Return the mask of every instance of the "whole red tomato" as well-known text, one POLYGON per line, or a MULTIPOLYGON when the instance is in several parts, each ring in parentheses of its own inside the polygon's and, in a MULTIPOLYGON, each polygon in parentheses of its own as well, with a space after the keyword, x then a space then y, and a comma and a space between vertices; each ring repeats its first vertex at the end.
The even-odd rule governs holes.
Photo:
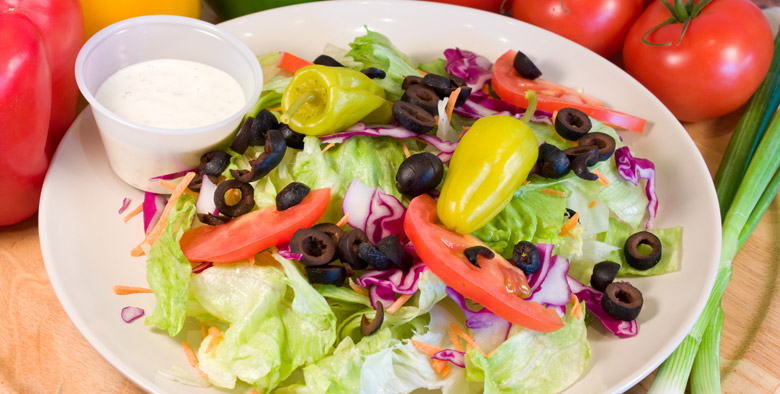
POLYGON ((767 20, 757 6, 751 0, 712 0, 690 22, 687 30, 680 41, 683 23, 666 25, 650 33, 645 39, 651 43, 670 43, 666 46, 654 46, 643 43, 642 37, 654 27, 670 18, 670 11, 659 1, 652 3, 631 28, 625 41, 623 55, 626 70, 659 98, 680 121, 698 121, 717 117, 735 110, 747 101, 761 82, 769 68, 773 51, 773 42, 771 30, 767 20))
POLYGON ((611 57, 619 52, 622 46, 623 40, 632 24, 641 13, 644 7, 645 0, 513 0, 512 9, 513 17, 561 35, 582 45, 607 58, 611 57))
POLYGON ((511 0, 427 0, 435 2, 445 3, 462 6, 484 10, 499 13, 503 13, 506 9, 511 0))

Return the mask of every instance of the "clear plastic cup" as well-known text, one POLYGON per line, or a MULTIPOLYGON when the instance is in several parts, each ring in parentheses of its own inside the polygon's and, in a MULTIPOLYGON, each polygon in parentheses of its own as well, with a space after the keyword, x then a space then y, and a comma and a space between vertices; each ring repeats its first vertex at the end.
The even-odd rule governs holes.
POLYGON ((245 115, 256 102, 261 92, 263 83, 262 70, 256 57, 248 47, 236 37, 207 22, 191 18, 165 15, 153 15, 128 19, 108 26, 90 38, 83 46, 76 60, 75 73, 78 86, 91 107, 112 169, 125 182, 141 190, 159 193, 169 192, 151 178, 197 167, 203 154, 226 145, 245 115), (117 71, 132 64, 156 59, 178 59, 198 62, 220 69, 235 78, 246 96, 246 104, 241 110, 218 122, 202 127, 183 129, 168 129, 151 127, 129 121, 113 113, 96 100, 95 96, 102 83, 117 71))

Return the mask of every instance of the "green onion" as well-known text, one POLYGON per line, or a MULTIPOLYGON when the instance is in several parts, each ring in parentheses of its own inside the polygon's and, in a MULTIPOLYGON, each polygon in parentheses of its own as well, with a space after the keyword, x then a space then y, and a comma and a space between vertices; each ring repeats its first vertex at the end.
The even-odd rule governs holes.
POLYGON ((691 377, 691 393, 720 393, 721 389, 719 371, 721 331, 723 326, 724 316, 722 309, 718 309, 715 319, 703 334, 701 343, 695 360, 693 366, 691 377))

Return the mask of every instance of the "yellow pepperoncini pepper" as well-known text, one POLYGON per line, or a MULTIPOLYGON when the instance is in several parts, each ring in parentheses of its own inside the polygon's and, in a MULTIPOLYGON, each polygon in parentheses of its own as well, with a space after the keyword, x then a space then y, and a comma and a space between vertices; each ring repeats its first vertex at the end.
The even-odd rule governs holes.
POLYGON ((535 135, 526 123, 514 117, 501 115, 494 115, 478 119, 461 139, 452 157, 437 205, 438 217, 444 225, 462 234, 470 233, 485 225, 508 204, 516 190, 524 183, 538 156, 538 145, 535 135))
POLYGON ((282 112, 281 121, 288 124, 294 131, 308 135, 324 135, 340 131, 360 121, 368 123, 388 123, 392 116, 392 104, 385 99, 385 90, 360 71, 347 68, 312 65, 299 69, 292 78, 282 97, 282 112))
POLYGON ((157 0, 80 0, 84 19, 84 39, 86 40, 98 31, 111 24, 126 19, 139 16, 160 14, 184 16, 194 18, 201 18, 201 0, 167 0, 163 1, 157 0))

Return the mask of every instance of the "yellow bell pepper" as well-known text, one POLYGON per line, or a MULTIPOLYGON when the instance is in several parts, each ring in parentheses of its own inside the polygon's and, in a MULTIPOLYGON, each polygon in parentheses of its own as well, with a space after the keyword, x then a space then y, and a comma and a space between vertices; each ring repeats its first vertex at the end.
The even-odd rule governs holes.
POLYGON ((478 119, 460 140, 452 157, 437 205, 438 217, 444 225, 461 234, 471 233, 486 224, 508 204, 516 190, 524 183, 538 156, 538 145, 535 135, 525 122, 510 116, 496 115, 478 119))
POLYGON ((119 21, 137 16, 161 14, 185 16, 195 18, 200 18, 201 12, 201 0, 80 0, 84 19, 84 40, 88 39, 94 34, 105 27, 119 21))
POLYGON ((385 90, 360 71, 341 67, 333 67, 318 65, 310 65, 296 71, 283 95, 281 120, 297 132, 308 135, 323 135, 338 132, 362 120, 368 123, 388 123, 392 116, 392 104, 385 99, 385 90))

